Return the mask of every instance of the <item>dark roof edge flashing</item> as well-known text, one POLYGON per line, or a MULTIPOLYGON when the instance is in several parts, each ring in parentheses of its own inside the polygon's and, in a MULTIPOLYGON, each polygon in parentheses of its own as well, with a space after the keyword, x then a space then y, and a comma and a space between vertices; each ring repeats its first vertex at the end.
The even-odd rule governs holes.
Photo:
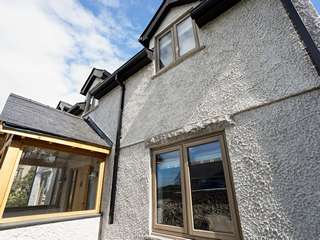
POLYGON ((193 9, 191 13, 191 17, 195 20, 197 24, 200 28, 210 21, 211 21, 219 16, 228 10, 236 4, 242 0, 204 0, 203 2, 199 4, 196 8, 193 9))
POLYGON ((187 4, 198 1, 199 0, 164 0, 152 18, 143 32, 139 38, 139 42, 144 46, 148 48, 150 40, 153 35, 159 27, 161 23, 166 16, 172 7, 174 7, 187 4))
POLYGON ((95 133, 106 142, 108 146, 112 147, 113 146, 113 142, 111 140, 101 129, 94 121, 90 116, 88 116, 84 118, 84 120, 89 126, 90 127, 95 131, 93 132, 97 132, 95 133))
POLYGON ((152 61, 152 51, 146 48, 144 48, 135 55, 115 71, 112 75, 107 78, 101 83, 94 87, 90 92, 91 95, 98 99, 100 99, 106 94, 116 87, 119 86, 119 83, 124 81, 131 76, 137 72, 152 61))
POLYGON ((299 14, 293 4, 291 0, 281 0, 282 3, 287 12, 288 15, 295 29, 304 45, 307 52, 319 76, 320 76, 320 52, 310 34, 303 22, 299 14))
POLYGON ((102 71, 102 79, 109 77, 111 74, 107 71, 103 69, 101 69, 93 68, 84 84, 81 89, 79 94, 86 95, 89 90, 89 89, 92 85, 96 77, 94 74, 94 72, 95 70, 102 71))
MULTIPOLYGON (((101 145, 95 144, 88 142, 80 141, 76 139, 71 138, 57 134, 36 129, 20 125, 8 122, 9 121, 2 121, 2 124, 5 129, 17 131, 27 133, 41 135, 51 136, 65 139, 81 143, 85 143, 89 145, 93 145, 97 146, 106 147, 101 145)), ((109 146, 108 147, 109 149, 109 146)))

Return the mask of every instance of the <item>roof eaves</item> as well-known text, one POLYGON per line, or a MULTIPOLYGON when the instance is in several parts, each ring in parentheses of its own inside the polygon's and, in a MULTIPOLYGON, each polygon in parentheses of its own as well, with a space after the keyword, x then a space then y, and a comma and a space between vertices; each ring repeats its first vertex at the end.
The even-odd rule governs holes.
POLYGON ((152 51, 148 49, 144 48, 135 55, 125 63, 119 68, 111 75, 101 83, 94 87, 90 92, 91 95, 98 99, 102 98, 103 96, 113 89, 119 85, 119 81, 123 81, 130 77, 132 75, 137 72, 152 61, 152 51), (117 80, 116 78, 117 75, 117 80))
POLYGON ((139 39, 139 42, 144 46, 148 48, 150 40, 153 35, 159 27, 161 23, 168 13, 172 7, 174 7, 198 1, 200 0, 164 0, 154 15, 145 29, 141 35, 139 39))
POLYGON ((86 95, 89 90, 89 89, 93 83, 96 77, 94 74, 95 70, 102 71, 102 78, 106 78, 110 76, 111 74, 107 71, 103 69, 101 69, 93 68, 86 81, 80 91, 80 94, 85 95, 86 95))
MULTIPOLYGON (((11 123, 7 121, 2 121, 2 124, 5 129, 12 130, 19 132, 22 132, 32 134, 50 136, 59 138, 63 138, 64 140, 68 140, 73 141, 80 142, 91 145, 95 145, 99 146, 106 147, 102 145, 90 142, 84 141, 82 141, 78 139, 72 138, 65 136, 57 134, 50 132, 44 131, 37 129, 32 128, 25 126, 12 123, 11 123)), ((111 147, 107 142, 106 143, 108 144, 107 147, 111 147)))
POLYGON ((200 28, 210 21, 211 21, 216 18, 242 0, 205 0, 199 4, 195 9, 193 9, 191 13, 191 17, 195 20, 197 24, 200 28))

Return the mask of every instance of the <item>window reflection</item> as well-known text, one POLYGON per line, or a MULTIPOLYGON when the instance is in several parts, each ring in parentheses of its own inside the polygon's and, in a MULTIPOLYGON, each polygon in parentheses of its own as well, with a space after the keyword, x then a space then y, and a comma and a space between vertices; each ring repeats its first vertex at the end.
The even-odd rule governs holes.
POLYGON ((67 152, 46 149, 34 147, 26 147, 23 152, 14 179, 4 213, 4 217, 9 217, 70 211, 77 211, 93 209, 95 205, 99 167, 100 162, 96 158, 84 156, 67 152))
POLYGON ((180 155, 178 151, 172 151, 174 152, 161 153, 156 156, 156 169, 157 191, 157 223, 162 224, 176 226, 183 226, 182 202, 181 185, 180 155))
POLYGON ((187 18, 177 25, 177 30, 179 49, 179 56, 181 56, 183 55, 192 49, 196 47, 195 43, 195 39, 194 37, 192 21, 190 17, 187 18))
POLYGON ((173 56, 172 41, 172 36, 171 32, 169 32, 159 39, 159 54, 160 56, 159 61, 159 65, 160 69, 170 64, 173 60, 173 56))
POLYGON ((192 197, 194 228, 200 230, 227 232, 233 232, 233 230, 227 195, 225 179, 222 161, 220 141, 215 141, 210 143, 194 146, 188 148, 188 159, 190 174, 192 197))

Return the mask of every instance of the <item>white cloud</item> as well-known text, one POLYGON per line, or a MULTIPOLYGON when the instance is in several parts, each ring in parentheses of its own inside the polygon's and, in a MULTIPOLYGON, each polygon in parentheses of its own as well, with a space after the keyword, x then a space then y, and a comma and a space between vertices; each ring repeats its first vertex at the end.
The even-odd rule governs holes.
MULTIPOLYGON (((101 16, 94 16, 91 12, 86 9, 76 0, 68 0, 62 1, 50 0, 46 1, 40 0, 30 0, 26 1, 13 0, 9 1, 0 1, 0 77, 0 111, 9 93, 13 92, 55 107, 59 100, 63 100, 73 103, 84 99, 78 92, 93 67, 104 68, 111 72, 121 65, 124 59, 122 51, 112 42, 116 32, 120 37, 132 26, 127 22, 123 25, 110 21, 102 16, 110 14, 104 12, 101 16)), ((113 7, 118 6, 118 0, 106 0, 104 4, 113 7)))
POLYGON ((111 7, 119 7, 120 3, 120 1, 118 0, 98 0, 99 2, 106 6, 111 7))

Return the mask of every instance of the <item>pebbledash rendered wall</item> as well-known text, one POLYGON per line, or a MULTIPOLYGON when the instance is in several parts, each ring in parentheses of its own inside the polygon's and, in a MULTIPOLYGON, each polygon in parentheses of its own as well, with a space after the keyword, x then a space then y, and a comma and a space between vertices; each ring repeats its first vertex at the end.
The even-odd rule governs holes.
POLYGON ((14 229, 4 230, 0 230, 0 240, 94 240, 98 239, 99 233, 99 229, 100 217, 91 218, 78 220, 66 221, 26 227, 14 229))
MULTIPOLYGON (((93 218, 40 225, 0 231, 0 240, 59 239, 96 240, 101 226, 101 240, 128 240, 143 239, 151 234, 151 186, 150 151, 146 144, 151 137, 161 135, 164 142, 173 142, 169 137, 171 131, 181 132, 183 138, 214 132, 221 128, 220 119, 229 119, 230 123, 225 126, 225 130, 242 230, 244 239, 320 239, 320 208, 319 204, 320 192, 320 127, 320 93, 319 88, 320 80, 280 1, 243 0, 224 14, 199 30, 200 42, 205 48, 176 67, 161 75, 153 78, 154 72, 152 63, 127 80, 124 114, 115 211, 115 221, 113 225, 107 224, 113 161, 108 161, 103 201, 103 218, 93 218), (192 128, 200 131, 191 134, 187 132, 192 128), (210 123, 218 121, 216 125, 210 123)), ((120 88, 116 88, 101 99, 99 107, 89 114, 113 141, 115 141, 120 99, 120 88)), ((295 5, 315 41, 319 43, 320 37, 317 25, 319 18, 309 13, 311 4, 306 0, 293 0, 295 5)), ((195 4, 173 9, 160 27, 159 31, 185 11, 195 4)))
MULTIPOLYGON (((186 138, 190 136, 189 129, 199 129, 193 136, 209 133, 221 129, 221 125, 206 127, 216 119, 230 119, 230 124, 225 125, 225 130, 242 230, 243 239, 317 239, 320 235, 320 208, 319 204, 320 190, 319 124, 320 120, 320 79, 283 6, 279 0, 258 1, 254 0, 244 0, 228 11, 199 30, 200 43, 204 49, 163 74, 154 77, 154 65, 150 64, 127 80, 116 199, 114 224, 108 225, 108 196, 105 197, 105 212, 102 224, 101 239, 143 239, 149 237, 151 230, 151 165, 150 150, 145 144, 152 137, 162 136, 162 142, 172 142, 169 132, 177 130, 186 138)), ((110 103, 119 104, 120 90, 118 87, 100 100, 101 105, 92 116, 106 132, 114 124, 119 113, 110 103)), ((159 31, 186 10, 193 5, 174 8, 161 25, 159 31)), ((109 194, 111 183, 107 183, 105 195, 109 194)))

